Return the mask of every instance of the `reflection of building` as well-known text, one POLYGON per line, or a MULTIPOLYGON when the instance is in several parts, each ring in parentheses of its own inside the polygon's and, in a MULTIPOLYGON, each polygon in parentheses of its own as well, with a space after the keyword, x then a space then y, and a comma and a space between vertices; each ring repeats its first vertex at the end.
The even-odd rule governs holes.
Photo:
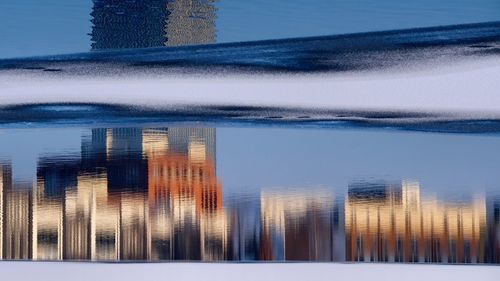
POLYGON ((242 195, 248 199, 244 200, 230 201, 230 206, 225 205, 231 212, 230 214, 231 220, 230 224, 232 227, 230 232, 232 244, 232 255, 235 259, 243 261, 253 261, 259 259, 259 238, 261 230, 260 198, 255 198, 252 196, 242 195))
POLYGON ((64 229, 63 225, 64 211, 64 205, 60 197, 52 197, 50 193, 44 195, 44 191, 50 192, 50 186, 49 184, 45 190, 41 185, 39 181, 33 193, 34 197, 33 204, 33 233, 36 234, 33 238, 33 259, 48 260, 59 260, 63 259, 63 233, 64 229))
POLYGON ((463 263, 467 262, 484 262, 484 251, 486 247, 484 232, 486 228, 486 212, 484 199, 476 199, 468 203, 450 203, 438 201, 434 198, 421 197, 419 184, 406 182, 401 185, 373 184, 354 184, 349 187, 349 192, 345 205, 346 256, 349 261, 435 262, 463 263))
POLYGON ((4 258, 3 257, 3 248, 4 226, 3 228, 4 222, 4 189, 8 184, 5 180, 11 177, 7 174, 7 170, 5 166, 0 161, 0 259, 4 258))
POLYGON ((1 257, 6 259, 73 260, 102 260, 227 259, 229 255, 229 222, 226 211, 222 209, 222 187, 215 174, 215 129, 94 129, 91 134, 83 138, 81 160, 76 159, 43 157, 39 162, 37 184, 32 188, 12 187, 9 164, 1 166, 0 183, 0 242, 1 257))
POLYGON ((10 172, 11 172, 8 166, 4 163, 0 162, 0 259, 2 259, 4 255, 4 221, 5 213, 4 209, 5 195, 4 196, 6 187, 12 184, 8 181, 11 179, 10 172))
POLYGON ((334 249, 334 241, 338 227, 338 221, 334 222, 334 210, 333 199, 331 195, 327 193, 301 192, 300 193, 283 191, 278 193, 266 192, 261 192, 261 217, 260 258, 267 260, 303 260, 330 261, 336 259, 334 252, 340 249, 334 249))
POLYGON ((0 180, 1 178, 0 189, 2 203, 0 204, 1 210, 1 225, 0 229, 1 237, 0 247, 2 250, 2 259, 28 259, 32 258, 31 246, 32 242, 31 222, 32 211, 31 207, 32 203, 31 189, 25 184, 16 184, 12 182, 12 175, 10 165, 5 163, 0 163, 0 180))
POLYGON ((155 204, 155 200, 164 200, 168 197, 172 203, 182 199, 178 204, 183 204, 186 198, 192 198, 196 212, 221 210, 222 204, 222 196, 220 183, 216 180, 215 167, 215 130, 203 128, 196 129, 169 129, 164 138, 156 132, 150 131, 146 132, 148 140, 154 139, 165 144, 164 150, 154 147, 151 141, 144 142, 143 147, 149 149, 145 152, 148 156, 148 191, 151 204, 155 204))
POLYGON ((169 46, 176 46, 214 43, 216 40, 216 31, 215 27, 216 9, 213 4, 214 0, 176 0, 168 3, 167 6, 170 13, 168 17, 165 29, 167 40, 165 44, 169 46))
POLYGON ((215 129, 211 128, 169 128, 169 149, 179 153, 188 154, 191 159, 196 160, 203 161, 207 159, 215 159, 215 129))
POLYGON ((94 0, 94 5, 91 13, 93 28, 91 33, 92 49, 127 48, 139 48, 165 46, 173 46, 214 43, 216 38, 215 27, 216 8, 214 6, 214 0, 133 0, 129 1, 111 0, 94 0))
POLYGON ((494 196, 487 204, 488 235, 487 262, 496 263, 500 263, 500 197, 494 196))
MULTIPOLYGON (((228 233, 228 221, 225 212, 222 208, 222 188, 216 177, 215 168, 215 129, 193 128, 195 129, 170 129, 166 132, 151 130, 145 132, 145 140, 143 147, 147 149, 145 152, 148 158, 148 194, 150 206, 160 207, 161 213, 166 213, 172 225, 171 233, 166 233, 156 226, 153 228, 156 237, 152 237, 156 246, 168 244, 176 249, 170 253, 171 258, 180 259, 197 259, 210 260, 227 258, 228 233), (165 145, 162 149, 153 143, 153 139, 165 145), (168 209, 163 208, 168 205, 168 209)), ((161 221, 157 214, 151 214, 155 221, 161 221)), ((156 250, 156 256, 161 256, 161 247, 156 250)))
POLYGON ((119 192, 124 190, 147 191, 147 159, 143 158, 142 147, 142 129, 138 128, 115 128, 106 130, 106 163, 105 168, 107 172, 109 190, 119 192))
POLYGON ((418 183, 406 182, 393 184, 372 182, 350 184, 346 198, 334 200, 334 194, 328 190, 300 189, 263 190, 260 194, 248 194, 230 197, 223 202, 222 185, 216 174, 215 129, 199 128, 129 128, 95 129, 83 136, 81 155, 44 156, 38 159, 37 180, 33 185, 13 181, 10 162, 0 162, 0 259, 73 260, 246 260, 358 261, 500 263, 500 201, 494 197, 448 202, 422 195, 418 183))

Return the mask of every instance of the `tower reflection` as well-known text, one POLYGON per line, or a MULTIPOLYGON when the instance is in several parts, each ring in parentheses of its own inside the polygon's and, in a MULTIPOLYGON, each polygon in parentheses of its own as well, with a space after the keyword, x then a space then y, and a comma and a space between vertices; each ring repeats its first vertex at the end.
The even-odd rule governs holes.
POLYGON ((214 43, 216 39, 216 30, 215 26, 216 10, 213 0, 134 0, 130 1, 110 0, 95 0, 91 14, 93 27, 91 33, 92 49, 129 48, 140 48, 166 46, 192 45, 214 43))
POLYGON ((326 192, 314 192, 310 191, 294 192, 283 190, 279 192, 272 192, 262 191, 261 196, 261 215, 260 258, 264 260, 305 260, 326 261, 339 260, 338 253, 344 250, 336 247, 334 242, 336 238, 343 238, 339 225, 338 217, 339 207, 334 204, 333 195, 326 192))
POLYGON ((355 182, 348 185, 346 195, 326 188, 264 188, 257 194, 223 198, 223 186, 217 175, 216 162, 216 130, 212 128, 104 128, 88 130, 82 135, 80 155, 61 153, 41 156, 38 161, 36 182, 31 183, 13 181, 11 163, 7 160, 0 161, 0 258, 10 260, 158 261, 166 260, 315 261, 414 262, 443 263, 500 263, 500 200, 493 196, 474 196, 471 200, 447 201, 422 191, 418 182, 407 181, 390 183, 381 181, 355 182))

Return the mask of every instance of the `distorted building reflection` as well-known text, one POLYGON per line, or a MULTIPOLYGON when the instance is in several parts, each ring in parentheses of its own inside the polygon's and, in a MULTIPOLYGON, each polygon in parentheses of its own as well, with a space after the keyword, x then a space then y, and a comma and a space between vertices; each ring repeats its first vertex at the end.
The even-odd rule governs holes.
POLYGON ((229 258, 229 220, 222 204, 222 186, 216 177, 215 166, 215 129, 205 128, 179 128, 141 129, 132 128, 128 129, 95 129, 88 135, 82 137, 82 157, 46 156, 40 158, 37 174, 38 180, 34 186, 13 188, 9 164, 2 164, 1 215, 2 258, 9 259, 70 260, 213 260, 229 258))
POLYGON ((230 234, 232 252, 231 253, 235 260, 244 261, 252 261, 259 260, 260 252, 261 213, 260 201, 259 197, 244 194, 240 196, 246 199, 239 200, 230 200, 225 206, 229 211, 231 229, 230 234))
POLYGON ((167 7, 169 14, 166 23, 165 30, 167 41, 166 39, 165 45, 170 46, 176 46, 202 44, 215 43, 216 41, 216 25, 215 21, 216 17, 216 9, 214 5, 215 0, 177 0, 173 1, 169 1, 167 7))
POLYGON ((489 239, 488 238, 487 253, 487 262, 496 263, 500 263, 500 196, 496 195, 492 195, 489 199, 487 203, 487 220, 488 230, 487 234, 489 239))
POLYGON ((343 252, 343 247, 337 247, 335 240, 343 239, 343 232, 339 225, 338 217, 339 207, 334 204, 333 195, 327 192, 302 191, 296 192, 283 190, 278 192, 262 191, 261 196, 261 222, 260 259, 267 260, 325 261, 341 260, 337 253, 343 252))
POLYGON ((409 262, 466 263, 485 263, 486 237, 486 207, 484 198, 476 198, 468 202, 443 202, 431 196, 421 196, 419 184, 415 182, 404 182, 400 184, 374 183, 359 183, 350 185, 345 205, 346 256, 348 261, 409 262))
POLYGON ((32 219, 32 200, 31 189, 29 185, 25 183, 21 184, 12 182, 12 171, 10 163, 4 162, 0 164, 0 197, 1 201, 0 206, 1 223, 0 228, 1 239, 0 240, 0 248, 2 251, 2 258, 11 260, 28 259, 32 259, 32 227, 31 223, 32 219))
POLYGON ((39 157, 36 182, 13 182, 12 164, 7 160, 0 160, 0 258, 10 260, 160 261, 164 260, 321 261, 426 262, 435 263, 500 263, 500 201, 497 195, 474 195, 472 199, 440 200, 437 196, 422 191, 418 182, 355 182, 349 185, 345 196, 340 192, 318 187, 300 188, 263 189, 250 194, 231 195, 224 201, 222 186, 216 171, 216 130, 211 128, 114 128, 89 130, 83 133, 80 154, 46 154, 39 157))
POLYGON ((216 39, 216 30, 215 26, 216 10, 213 0, 133 0, 129 1, 111 0, 94 0, 91 14, 93 27, 91 33, 92 49, 129 48, 137 48, 190 45, 214 43, 216 39))

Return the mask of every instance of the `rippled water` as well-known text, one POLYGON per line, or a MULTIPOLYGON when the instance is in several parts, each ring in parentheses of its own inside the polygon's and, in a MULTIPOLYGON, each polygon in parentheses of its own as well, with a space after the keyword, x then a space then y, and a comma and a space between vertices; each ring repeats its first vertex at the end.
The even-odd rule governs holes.
MULTIPOLYGON (((50 103, 29 105, 18 101, 11 106, 1 106, 0 120, 0 260, 157 261, 305 261, 447 263, 500 263, 500 127, 497 119, 456 119, 437 114, 412 114, 408 112, 351 112, 220 106, 194 107, 147 110, 115 105, 50 103)), ((320 66, 344 69, 331 58, 354 65, 361 60, 347 60, 338 53, 363 55, 362 49, 386 63, 387 49, 430 44, 441 52, 414 52, 412 58, 454 56, 462 54, 497 54, 497 31, 498 22, 469 26, 366 35, 359 42, 348 36, 241 44, 179 48, 175 46, 323 35, 496 21, 500 20, 499 0, 377 0, 292 0, 288 1, 168 0, 43 0, 1 0, 0 5, 0 58, 94 51, 90 53, 48 58, 0 61, 4 72, 67 74, 69 69, 95 74, 106 69, 97 62, 106 62, 109 72, 126 74, 127 66, 115 62, 134 62, 133 67, 152 68, 162 55, 164 64, 244 65, 313 70, 320 66), (149 49, 101 52, 110 49, 146 48, 162 46, 175 49, 149 49)), ((106 102, 117 102, 110 92, 106 102)), ((410 62, 411 52, 400 57, 410 62)), ((36 97, 35 89, 24 97, 36 97)), ((3 87, 4 94, 14 88, 3 87)))
POLYGON ((500 263, 500 156, 498 135, 416 133, 374 129, 311 129, 271 127, 182 127, 178 123, 176 127, 148 128, 141 127, 1 129, 0 134, 0 258, 8 260, 158 261, 182 260, 205 261, 227 260, 238 261, 332 261, 462 263, 500 263))
POLYGON ((130 48, 160 46, 171 46, 297 37, 420 27, 495 21, 500 20, 500 2, 496 0, 422 0, 418 1, 404 0, 299 0, 277 1, 252 0, 246 1, 236 0, 134 0, 128 1, 106 0, 75 0, 71 1, 55 0, 1 0, 0 5, 0 36, 2 40, 0 47, 0 58, 67 53, 109 48, 130 48))

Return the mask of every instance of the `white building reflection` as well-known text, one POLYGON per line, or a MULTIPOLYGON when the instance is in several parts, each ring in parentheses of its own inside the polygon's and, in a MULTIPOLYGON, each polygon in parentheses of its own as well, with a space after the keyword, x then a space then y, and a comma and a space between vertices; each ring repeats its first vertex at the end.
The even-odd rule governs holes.
POLYGON ((468 263, 485 262, 486 240, 486 206, 484 197, 476 198, 469 202, 443 202, 432 196, 423 197, 420 192, 419 184, 415 182, 404 182, 400 184, 373 184, 367 183, 353 184, 349 190, 349 195, 346 199, 345 208, 345 218, 347 259, 353 261, 421 262, 468 263))

